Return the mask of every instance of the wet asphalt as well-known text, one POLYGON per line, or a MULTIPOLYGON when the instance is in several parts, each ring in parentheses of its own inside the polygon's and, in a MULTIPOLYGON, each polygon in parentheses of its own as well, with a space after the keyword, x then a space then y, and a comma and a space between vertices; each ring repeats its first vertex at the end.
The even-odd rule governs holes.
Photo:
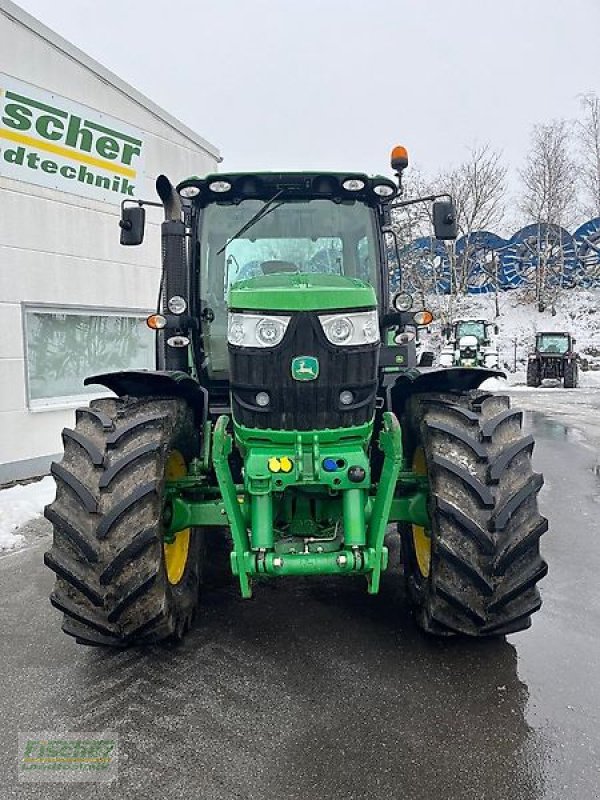
POLYGON ((30 547, 0 560, 0 798, 194 798, 200 800, 264 800, 390 798, 406 800, 596 800, 600 795, 600 482, 597 453, 583 423, 571 429, 567 414, 554 417, 530 410, 526 424, 536 437, 535 466, 546 475, 540 503, 552 526, 541 545, 551 572, 541 584, 544 604, 528 631, 496 641, 434 640, 419 633, 407 610, 400 573, 388 573, 380 596, 368 597, 361 581, 340 580, 271 584, 261 587, 252 601, 241 601, 230 588, 207 595, 197 625, 181 646, 117 652, 82 647, 61 633, 59 615, 47 602, 53 576, 41 563, 48 542, 45 521, 32 526, 30 547), (119 735, 118 784, 18 784, 16 766, 18 731, 115 732, 119 735))

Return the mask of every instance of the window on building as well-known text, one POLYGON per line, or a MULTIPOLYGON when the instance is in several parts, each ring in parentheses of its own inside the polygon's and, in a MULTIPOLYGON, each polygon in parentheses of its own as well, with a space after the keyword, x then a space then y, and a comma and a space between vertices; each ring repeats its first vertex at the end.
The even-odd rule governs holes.
POLYGON ((28 398, 31 408, 75 402, 83 396, 103 391, 99 386, 84 386, 83 381, 88 375, 126 369, 154 368, 154 335, 145 324, 145 315, 134 312, 100 311, 92 309, 40 308, 26 307, 24 312, 28 398))

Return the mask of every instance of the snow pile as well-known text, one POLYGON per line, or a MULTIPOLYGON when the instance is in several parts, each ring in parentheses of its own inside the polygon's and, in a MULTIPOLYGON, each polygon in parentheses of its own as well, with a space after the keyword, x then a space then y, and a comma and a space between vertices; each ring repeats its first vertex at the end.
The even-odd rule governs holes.
POLYGON ((7 550, 20 546, 24 543, 24 536, 14 532, 19 526, 43 513, 43 508, 55 498, 55 483, 51 477, 45 477, 40 481, 23 485, 19 485, 0 491, 0 551, 7 550))
MULTIPOLYGON (((460 296, 452 300, 451 318, 482 318, 498 324, 500 332, 497 338, 501 369, 511 373, 510 382, 523 382, 528 353, 534 348, 536 331, 562 331, 571 333, 577 340, 575 348, 583 360, 587 360, 591 372, 580 371, 580 385, 599 386, 599 381, 595 371, 600 370, 600 290, 564 290, 555 301, 553 310, 550 304, 544 312, 539 311, 530 291, 516 290, 498 293, 498 316, 496 316, 496 300, 494 294, 460 296)), ((433 322, 429 333, 423 336, 422 347, 439 354, 442 341, 441 334, 441 322, 433 322)), ((429 296, 428 304, 438 321, 442 314, 448 315, 449 298, 441 296, 429 296)))

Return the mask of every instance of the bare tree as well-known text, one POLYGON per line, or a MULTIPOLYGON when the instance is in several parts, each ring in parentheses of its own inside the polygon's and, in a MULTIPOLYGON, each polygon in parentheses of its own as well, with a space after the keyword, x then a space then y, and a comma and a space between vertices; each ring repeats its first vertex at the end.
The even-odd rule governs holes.
POLYGON ((451 252, 454 289, 458 293, 466 293, 474 269, 482 268, 473 258, 474 248, 471 239, 475 231, 486 230, 497 231, 503 224, 505 213, 506 181, 507 168, 502 161, 502 153, 492 149, 488 143, 471 147, 468 158, 454 169, 439 174, 435 182, 436 191, 446 191, 451 195, 455 203, 459 233, 466 240, 461 255, 457 257, 451 252))
POLYGON ((554 304, 564 273, 564 254, 561 240, 557 241, 552 226, 569 227, 574 223, 576 211, 576 192, 574 188, 578 174, 578 167, 571 153, 571 126, 566 120, 555 120, 548 123, 535 125, 531 135, 531 144, 524 168, 520 172, 523 188, 520 205, 528 220, 538 224, 535 288, 536 298, 541 307, 548 302, 554 304))
POLYGON ((548 123, 535 125, 531 135, 531 144, 524 168, 520 172, 523 188, 520 205, 528 220, 564 226, 568 226, 574 221, 576 200, 574 182, 578 172, 577 166, 571 155, 571 131, 569 123, 564 120, 555 120, 548 123))
POLYGON ((586 217, 600 217, 600 99, 593 93, 581 95, 581 104, 583 112, 583 118, 576 121, 576 131, 579 142, 580 164, 580 178, 583 194, 581 211, 586 217))
MULTIPOLYGON (((408 246, 418 238, 431 235, 431 219, 429 203, 417 203, 393 210, 391 227, 395 235, 399 250, 401 264, 397 264, 401 272, 401 282, 404 289, 408 283, 413 285, 425 294, 435 292, 435 280, 429 280, 424 270, 420 269, 420 264, 423 259, 422 255, 411 250, 408 246)), ((402 199, 407 200, 414 199, 429 193, 420 170, 413 168, 408 176, 404 178, 402 199)))
POLYGON ((452 195, 456 207, 458 228, 461 235, 468 236, 477 230, 490 229, 497 230, 502 224, 505 212, 504 203, 506 192, 506 178, 507 168, 502 162, 502 154, 498 151, 492 150, 488 143, 470 148, 468 158, 456 168, 438 177, 438 185, 452 195))

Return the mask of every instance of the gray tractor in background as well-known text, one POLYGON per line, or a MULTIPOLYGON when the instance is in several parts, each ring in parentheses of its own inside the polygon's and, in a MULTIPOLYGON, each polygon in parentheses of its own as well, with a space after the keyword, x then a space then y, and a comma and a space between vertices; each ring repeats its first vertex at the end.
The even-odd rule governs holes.
POLYGON ((445 342, 440 353, 440 366, 445 367, 482 367, 495 370, 498 366, 499 360, 496 340, 499 330, 497 325, 482 319, 459 319, 450 324, 443 327, 442 332, 445 342))
POLYGON ((527 385, 531 387, 539 387, 544 379, 562 380, 565 388, 576 388, 578 383, 578 361, 579 357, 574 348, 577 340, 568 332, 538 332, 536 336, 535 349, 528 357, 527 374, 527 385))

